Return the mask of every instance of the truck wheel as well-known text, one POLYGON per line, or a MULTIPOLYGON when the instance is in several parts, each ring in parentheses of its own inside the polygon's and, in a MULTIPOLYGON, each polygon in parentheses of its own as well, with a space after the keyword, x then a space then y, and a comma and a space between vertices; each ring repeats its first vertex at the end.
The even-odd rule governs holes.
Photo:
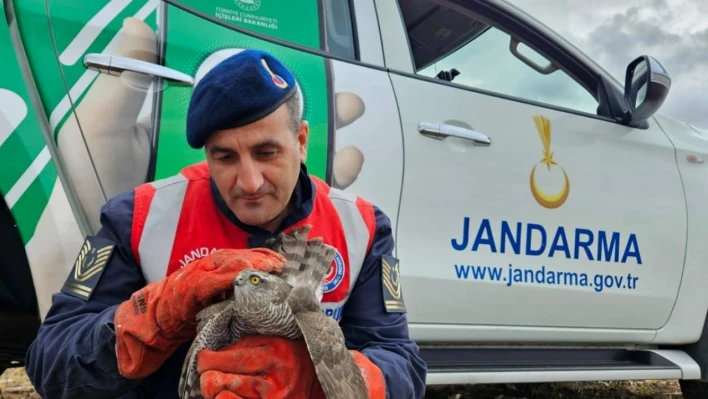
POLYGON ((708 399, 708 382, 699 380, 679 380, 679 383, 684 399, 708 399))
POLYGON ((17 225, 1 194, 0 196, 0 372, 7 368, 24 366, 24 360, 27 349, 37 334, 40 324, 40 320, 33 282, 23 243, 17 229, 17 225))

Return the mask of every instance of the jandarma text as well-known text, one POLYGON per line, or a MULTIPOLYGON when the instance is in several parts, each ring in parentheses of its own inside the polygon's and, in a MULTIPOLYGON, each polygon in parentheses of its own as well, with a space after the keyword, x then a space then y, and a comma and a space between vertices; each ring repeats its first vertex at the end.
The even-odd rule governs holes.
POLYGON ((639 278, 629 273, 622 275, 603 274, 597 273, 590 276, 586 273, 572 272, 551 270, 543 266, 539 268, 519 268, 509 264, 508 268, 498 267, 467 265, 454 264, 457 279, 471 280, 483 280, 503 283, 508 287, 519 284, 556 285, 586 287, 591 288, 598 293, 608 289, 621 289, 632 290, 636 289, 639 278))

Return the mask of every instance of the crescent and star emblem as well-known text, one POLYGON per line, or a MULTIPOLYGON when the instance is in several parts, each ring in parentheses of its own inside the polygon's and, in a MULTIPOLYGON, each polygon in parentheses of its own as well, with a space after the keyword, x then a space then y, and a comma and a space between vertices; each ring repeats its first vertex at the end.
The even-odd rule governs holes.
POLYGON ((535 165, 532 170, 530 176, 530 189, 535 200, 541 205, 546 208, 552 209, 560 207, 567 199, 569 195, 570 185, 568 177, 565 171, 553 158, 553 154, 551 151, 551 136, 550 119, 540 115, 534 117, 535 124, 540 135, 543 146, 543 158, 539 163, 547 166, 549 172, 552 165, 556 165, 563 171, 564 179, 563 187, 556 194, 545 194, 536 184, 535 175, 536 169, 540 164, 535 165))
POLYGON ((400 263, 398 259, 392 256, 382 256, 381 263, 383 297, 386 310, 389 313, 405 313, 407 310, 403 298, 400 279, 400 263))
POLYGON ((382 265, 384 273, 383 283, 389 291, 389 292, 394 299, 400 299, 401 295, 401 288, 399 282, 399 272, 400 274, 399 264, 397 263, 392 267, 387 260, 383 258, 383 263, 382 265))
POLYGON ((261 63, 266 71, 270 75, 273 82, 276 86, 282 89, 284 89, 288 87, 288 83, 280 76, 274 73, 269 67, 265 60, 266 59, 261 59, 261 63))
POLYGON ((101 248, 92 247, 90 241, 86 241, 76 261, 74 272, 74 280, 78 282, 84 282, 102 270, 105 265, 114 246, 109 246, 101 248))

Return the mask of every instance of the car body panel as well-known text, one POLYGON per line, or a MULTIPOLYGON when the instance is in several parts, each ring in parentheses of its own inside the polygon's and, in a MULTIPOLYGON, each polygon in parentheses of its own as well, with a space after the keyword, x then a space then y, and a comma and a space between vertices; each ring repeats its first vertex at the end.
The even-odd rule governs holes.
POLYGON ((59 104, 52 112, 50 121, 65 171, 75 189, 77 198, 88 219, 92 233, 96 233, 100 227, 100 208, 108 199, 145 181, 150 149, 147 139, 141 138, 143 125, 149 129, 151 121, 140 120, 149 108, 153 92, 141 86, 147 79, 126 74, 120 78, 108 75, 86 67, 82 61, 87 54, 108 54, 131 55, 139 59, 148 59, 155 44, 146 39, 145 30, 155 30, 157 0, 142 0, 131 2, 120 0, 91 2, 89 6, 78 0, 53 0, 48 3, 53 36, 58 56, 57 62, 67 87, 59 104))
POLYGON ((404 286, 417 293, 408 297, 409 322, 479 325, 649 329, 661 328, 670 315, 679 287, 685 247, 686 216, 685 202, 672 146, 658 126, 641 131, 612 123, 510 101, 405 76, 392 76, 402 115, 406 157, 397 249, 401 261, 404 286), (417 130, 420 122, 446 123, 468 126, 492 138, 491 146, 474 146, 468 141, 451 137, 441 141, 422 136, 417 130), (552 135, 548 144, 555 164, 543 165, 544 148, 535 117, 547 118, 552 135), (564 175, 568 180, 569 193, 564 203, 539 197, 563 190, 564 175), (438 299, 418 294, 424 290, 446 293, 438 299), (490 273, 499 272, 494 282, 490 273), (586 252, 579 244, 588 243, 586 252))
POLYGON ((657 113, 654 118, 676 149, 676 160, 686 198, 687 226, 686 260, 676 303, 670 318, 665 325, 657 331, 655 342, 661 344, 694 342, 700 337, 708 309, 708 296, 705 288, 708 284, 708 247, 705 242, 708 235, 708 208, 705 201, 708 195, 708 137, 691 128, 685 123, 657 113), (694 157, 703 161, 691 161, 688 157, 694 157))
MULTIPOLYGON (((649 338, 644 332, 662 327, 671 314, 679 288, 686 240, 686 206, 673 146, 655 122, 646 130, 629 128, 616 123, 542 104, 543 100, 530 101, 474 84, 487 76, 465 68, 464 58, 483 54, 486 47, 478 47, 463 54, 464 48, 457 48, 454 56, 463 75, 451 83, 426 79, 422 69, 417 76, 393 70, 392 77, 403 124, 406 163, 396 248, 401 259, 403 285, 416 294, 408 295, 409 320, 414 329, 434 325, 440 341, 453 337, 444 328, 469 327, 455 330, 475 340, 489 332, 508 337, 519 327, 542 327, 551 335, 552 328, 586 328, 586 337, 601 329, 618 329, 618 338, 630 330, 649 338), (437 142, 418 133, 419 123, 449 124, 491 136, 491 146, 474 146, 471 142, 453 137, 437 142), (530 180, 530 172, 548 192, 557 193, 567 172, 571 192, 565 203, 543 207, 530 180), (592 241, 590 258, 572 247, 582 234, 592 241), (642 258, 622 260, 622 253, 635 238, 642 258), (519 281, 536 280, 534 276, 560 275, 563 281, 512 284, 515 275, 519 281), (598 255, 607 255, 611 237, 619 240, 618 258, 598 260, 598 255), (533 167, 545 157, 544 151, 554 154, 555 170, 533 167), (599 289, 596 278, 619 281, 623 289, 599 289), (568 253, 549 251, 554 239, 569 241, 568 253), (544 144, 537 116, 549 121, 549 141, 544 144), (475 280, 474 274, 491 273, 490 267, 499 272, 496 283, 489 277, 475 280), (632 289, 626 284, 628 277, 646 284, 632 289), (425 291, 446 293, 438 299, 420 294, 425 291), (545 246, 538 240, 545 233, 545 246), (464 74, 472 74, 468 84, 464 74)), ((379 3, 395 39, 384 35, 384 42, 397 42, 401 32, 405 32, 398 9, 379 3)), ((412 59, 405 45, 392 54, 386 52, 386 60, 402 65, 412 59)), ((496 45, 490 30, 476 38, 487 45, 496 45)), ((512 71, 508 61, 499 57, 496 68, 512 71)), ((422 25, 416 17, 425 10, 414 9, 410 18, 422 25)), ((415 31, 417 41, 424 41, 424 32, 415 31)), ((439 340, 426 333, 426 339, 439 340)), ((435 65, 441 70, 449 65, 435 65)), ((402 66, 406 72, 415 68, 402 66)))
MULTIPOLYGON (((51 304, 51 295, 59 290, 74 260, 83 238, 77 219, 69 199, 70 193, 58 173, 60 167, 53 147, 46 142, 48 134, 46 106, 52 102, 43 96, 44 104, 33 99, 39 99, 34 82, 46 83, 45 93, 54 89, 48 82, 55 71, 52 67, 56 63, 49 61, 46 67, 48 74, 45 81, 23 69, 26 61, 24 50, 36 39, 41 39, 43 30, 38 28, 28 42, 19 40, 18 31, 23 32, 27 24, 41 25, 44 14, 36 2, 30 2, 19 8, 7 9, 2 6, 3 15, 12 15, 11 25, 0 23, 0 59, 4 60, 0 66, 0 133, 0 157, 3 161, 3 172, 0 176, 0 192, 13 217, 24 247, 25 253, 32 277, 39 315, 44 315, 51 304)), ((36 44, 34 56, 39 57, 41 52, 51 52, 50 48, 36 44)), ((27 289, 22 282, 8 282, 8 289, 27 289)))

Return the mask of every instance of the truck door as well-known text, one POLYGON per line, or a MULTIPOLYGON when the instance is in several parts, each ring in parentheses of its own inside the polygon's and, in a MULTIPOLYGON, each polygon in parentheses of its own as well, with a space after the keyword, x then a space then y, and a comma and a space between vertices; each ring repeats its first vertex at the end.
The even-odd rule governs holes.
POLYGON ((51 0, 50 13, 61 67, 64 73, 75 118, 67 118, 57 132, 59 146, 75 184, 81 187, 92 172, 100 177, 100 191, 77 190, 96 230, 100 207, 106 199, 144 182, 171 176, 187 165, 204 159, 204 153, 188 147, 185 137, 186 112, 194 85, 216 63, 245 48, 258 48, 272 52, 292 68, 300 81, 306 103, 304 114, 310 124, 310 140, 307 163, 310 172, 341 188, 360 189, 363 195, 371 193, 385 201, 387 209, 394 213, 400 190, 389 178, 375 172, 382 163, 393 162, 393 177, 398 176, 400 185, 401 154, 367 153, 376 149, 376 142, 400 146, 400 129, 390 82, 385 71, 358 66, 359 61, 382 68, 383 58, 379 35, 365 26, 376 22, 373 0, 356 0, 351 8, 349 2, 333 1, 278 2, 255 0, 185 0, 165 2, 154 0, 104 0, 86 5, 78 0, 51 0), (120 62, 125 72, 109 71, 109 62, 120 62), (81 147, 88 147, 90 156, 72 156, 81 147), (154 66, 148 74, 135 71, 154 66), (356 135, 346 132, 357 129, 356 135), (352 82, 362 82, 359 88, 352 82), (329 59, 330 55, 343 60, 329 59))
MULTIPOLYGON (((605 116, 605 99, 598 76, 580 62, 517 20, 479 2, 398 0, 398 7, 379 2, 386 59, 401 114, 405 147, 404 181, 398 227, 397 243, 413 334, 420 339, 498 339, 518 327, 543 326, 544 330, 522 330, 540 339, 571 340, 581 334, 611 340, 623 338, 600 329, 657 329, 667 321, 675 301, 682 272, 686 235, 686 207, 673 147, 653 119, 645 129, 625 127, 605 116), (597 330, 568 330, 559 335, 552 330, 561 327, 590 328, 597 330), (453 325, 495 327, 457 329, 453 325)), ((653 338, 649 332, 635 337, 653 338)))
POLYGON ((81 0, 51 0, 47 2, 50 26, 57 57, 51 64, 58 64, 65 90, 50 115, 49 120, 66 173, 74 189, 76 197, 86 215, 92 233, 100 228, 99 211, 106 200, 145 181, 150 160, 154 120, 151 113, 156 95, 154 77, 127 72, 120 76, 105 74, 85 66, 85 57, 107 56, 116 55, 128 60, 139 60, 154 64, 158 59, 158 0, 99 0, 86 2, 81 0))

